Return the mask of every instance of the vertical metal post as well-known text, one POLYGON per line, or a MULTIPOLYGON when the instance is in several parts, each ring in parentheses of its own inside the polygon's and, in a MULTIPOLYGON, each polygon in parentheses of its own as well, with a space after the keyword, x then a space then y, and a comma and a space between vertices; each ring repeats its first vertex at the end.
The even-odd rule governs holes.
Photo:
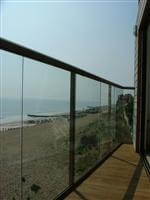
POLYGON ((111 151, 112 145, 112 134, 111 121, 111 87, 112 89, 111 85, 108 85, 108 124, 109 122, 108 128, 109 130, 108 131, 111 137, 111 143, 109 147, 110 147, 110 151, 111 151))
POLYGON ((111 117, 111 85, 109 85, 108 99, 108 111, 109 121, 111 117))
MULTIPOLYGON (((99 98, 99 123, 98 121, 100 127, 101 124, 101 120, 102 114, 101 115, 102 111, 101 105, 102 107, 101 102, 101 81, 99 84, 99 90, 100 88, 99 92, 100 90, 99 96, 100 100, 99 98)), ((100 130, 99 135, 99 153, 101 159, 101 141, 102 137, 102 133, 100 130)))
POLYGON ((22 98, 21 107, 21 140, 20 138, 21 146, 21 200, 23 199, 23 180, 22 182, 23 174, 23 130, 24 132, 23 125, 24 116, 23 118, 24 111, 23 108, 24 110, 23 102, 24 104, 24 57, 22 57, 22 87, 21 85, 22 89, 22 95, 21 100, 22 98))
POLYGON ((69 171, 69 184, 72 185, 74 184, 74 177, 75 171, 74 173, 75 165, 75 104, 76 94, 75 96, 76 90, 76 80, 75 73, 73 72, 71 72, 70 89, 70 154, 69 171))
POLYGON ((120 139, 118 135, 118 119, 119 105, 119 88, 115 88, 116 92, 115 91, 116 105, 116 118, 115 116, 116 122, 116 142, 119 143, 120 143, 120 139))
POLYGON ((116 87, 114 87, 114 118, 115 122, 114 133, 114 139, 116 143, 116 109, 117 105, 116 92, 116 87))

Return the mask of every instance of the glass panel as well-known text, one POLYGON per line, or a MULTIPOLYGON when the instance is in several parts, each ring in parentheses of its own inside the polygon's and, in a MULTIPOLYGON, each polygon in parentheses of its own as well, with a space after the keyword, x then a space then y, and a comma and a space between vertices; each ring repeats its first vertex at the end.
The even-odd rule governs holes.
POLYGON ((102 114, 100 115, 102 115, 100 120, 101 122, 101 137, 100 141, 101 145, 101 156, 103 157, 105 156, 110 152, 111 148, 112 141, 111 140, 110 123, 110 115, 109 110, 110 112, 109 105, 109 86, 107 84, 103 83, 101 83, 101 110, 102 114))
POLYGON ((122 103, 120 93, 121 93, 121 89, 117 88, 116 89, 116 95, 115 93, 116 99, 116 135, 117 143, 119 143, 119 141, 122 142, 122 136, 121 138, 122 134, 122 128, 121 130, 123 118, 122 117, 122 111, 121 113, 122 109, 122 103))
POLYGON ((110 124, 112 126, 110 127, 112 135, 112 148, 115 148, 117 146, 118 142, 116 136, 116 97, 115 99, 116 95, 115 97, 116 93, 116 88, 112 86, 111 95, 111 120, 110 124))
POLYGON ((0 104, 1 102, 0 109, 0 200, 10 200, 21 199, 21 141, 21 111, 22 81, 22 57, 9 53, 0 50, 0 77, 1 85, 0 92, 1 90, 0 99, 0 104))
POLYGON ((24 104, 23 102, 24 112, 23 114, 24 118, 23 143, 23 200, 32 199, 41 200, 52 199, 66 188, 69 183, 69 135, 70 89, 70 73, 66 71, 38 62, 29 59, 25 59, 24 64, 24 104))
POLYGON ((100 109, 100 83, 91 79, 78 75, 77 74, 76 81, 76 112, 75 131, 76 129, 75 138, 75 180, 76 180, 89 170, 95 163, 100 156, 100 126, 99 128, 100 120, 99 121, 100 115, 99 113, 100 109))

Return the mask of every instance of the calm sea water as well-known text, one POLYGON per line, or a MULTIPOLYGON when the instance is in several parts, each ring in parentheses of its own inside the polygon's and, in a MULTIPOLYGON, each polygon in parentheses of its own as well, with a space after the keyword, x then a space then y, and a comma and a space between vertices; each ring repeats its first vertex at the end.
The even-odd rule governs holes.
MULTIPOLYGON (((70 103, 69 101, 57 100, 50 100, 32 99, 24 99, 23 104, 23 119, 26 120, 30 117, 26 116, 29 114, 45 114, 52 115, 62 113, 69 113, 70 109, 70 103)), ((22 110, 22 104, 21 99, 1 99, 0 104, 1 104, 0 109, 0 116, 1 124, 16 122, 21 120, 22 110)), ((79 102, 79 100, 76 105, 76 110, 80 110, 85 109, 89 106, 97 106, 100 104, 97 102, 87 102, 83 101, 79 102)))

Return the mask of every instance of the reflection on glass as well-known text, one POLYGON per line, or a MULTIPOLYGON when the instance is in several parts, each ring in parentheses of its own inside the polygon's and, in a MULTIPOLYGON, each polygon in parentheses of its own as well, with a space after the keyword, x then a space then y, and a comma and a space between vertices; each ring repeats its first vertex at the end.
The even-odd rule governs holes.
POLYGON ((61 192, 68 186, 69 182, 69 130, 70 86, 70 73, 29 59, 25 59, 24 64, 24 90, 23 115, 24 119, 23 142, 23 199, 34 199, 39 200, 43 199, 45 200, 52 199, 61 192))
POLYGON ((131 134, 132 130, 130 126, 130 122, 131 124, 134 123, 130 121, 133 121, 132 115, 133 111, 133 96, 128 93, 123 95, 123 90, 117 88, 116 91, 117 91, 116 95, 117 101, 116 110, 116 114, 117 132, 118 142, 125 143, 132 143, 131 134))
POLYGON ((133 118, 133 125, 132 138, 133 144, 135 148, 136 143, 135 145, 136 137, 136 132, 137 118, 137 100, 136 96, 137 92, 137 90, 135 87, 135 91, 134 96, 135 94, 134 99, 134 105, 133 118))
POLYGON ((119 144, 119 142, 123 143, 125 142, 126 144, 126 139, 128 139, 128 137, 126 133, 127 133, 127 126, 125 121, 124 110, 125 101, 123 93, 123 90, 118 88, 116 88, 116 133, 118 141, 119 144))
POLYGON ((1 80, 0 89, 1 93, 0 94, 0 104, 1 102, 0 109, 0 199, 3 200, 21 199, 21 141, 21 105, 22 83, 22 57, 9 53, 0 50, 0 63, 1 61, 0 70, 0 82, 1 80))
POLYGON ((125 113, 126 117, 127 125, 130 130, 131 134, 133 134, 133 119, 134 103, 134 90, 124 90, 124 99, 126 100, 125 109, 125 113))
POLYGON ((93 167, 93 166, 100 156, 100 102, 100 83, 96 81, 77 75, 76 78, 76 117, 75 124, 76 126, 75 131, 76 129, 75 136, 75 178, 76 180, 80 177, 91 168, 93 167))

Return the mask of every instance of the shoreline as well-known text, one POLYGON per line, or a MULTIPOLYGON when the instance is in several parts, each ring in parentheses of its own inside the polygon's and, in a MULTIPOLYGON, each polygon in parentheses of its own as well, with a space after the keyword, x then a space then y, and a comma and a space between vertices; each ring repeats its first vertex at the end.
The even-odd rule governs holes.
MULTIPOLYGON (((29 114, 25 114, 23 117, 23 121, 22 123, 21 116, 14 116, 6 118, 6 119, 1 118, 0 121, 0 131, 4 131, 17 129, 23 127, 29 127, 34 126, 38 124, 48 123, 54 121, 52 120, 64 119, 66 118, 69 122, 70 118, 70 112, 55 112, 51 113, 47 113, 29 114), (18 119, 17 121, 17 118, 20 118, 20 120, 18 119), (5 122, 3 123, 2 123, 3 121, 5 122), (9 118, 9 121, 8 119, 9 118), (6 123, 5 121, 6 120, 6 123)), ((76 118, 81 118, 88 114, 105 113, 107 112, 107 106, 102 106, 100 107, 93 107, 85 109, 77 110, 76 111, 76 118)))
POLYGON ((0 131, 14 130, 15 129, 23 127, 28 127, 35 126, 35 125, 44 123, 63 118, 68 118, 69 120, 69 113, 65 113, 67 112, 63 113, 57 113, 53 114, 55 113, 49 114, 49 116, 47 117, 33 117, 27 115, 27 114, 22 118, 24 118, 23 123, 21 119, 20 120, 16 120, 8 122, 6 122, 2 123, 3 120, 1 118, 0 122, 1 121, 0 127, 0 131))

